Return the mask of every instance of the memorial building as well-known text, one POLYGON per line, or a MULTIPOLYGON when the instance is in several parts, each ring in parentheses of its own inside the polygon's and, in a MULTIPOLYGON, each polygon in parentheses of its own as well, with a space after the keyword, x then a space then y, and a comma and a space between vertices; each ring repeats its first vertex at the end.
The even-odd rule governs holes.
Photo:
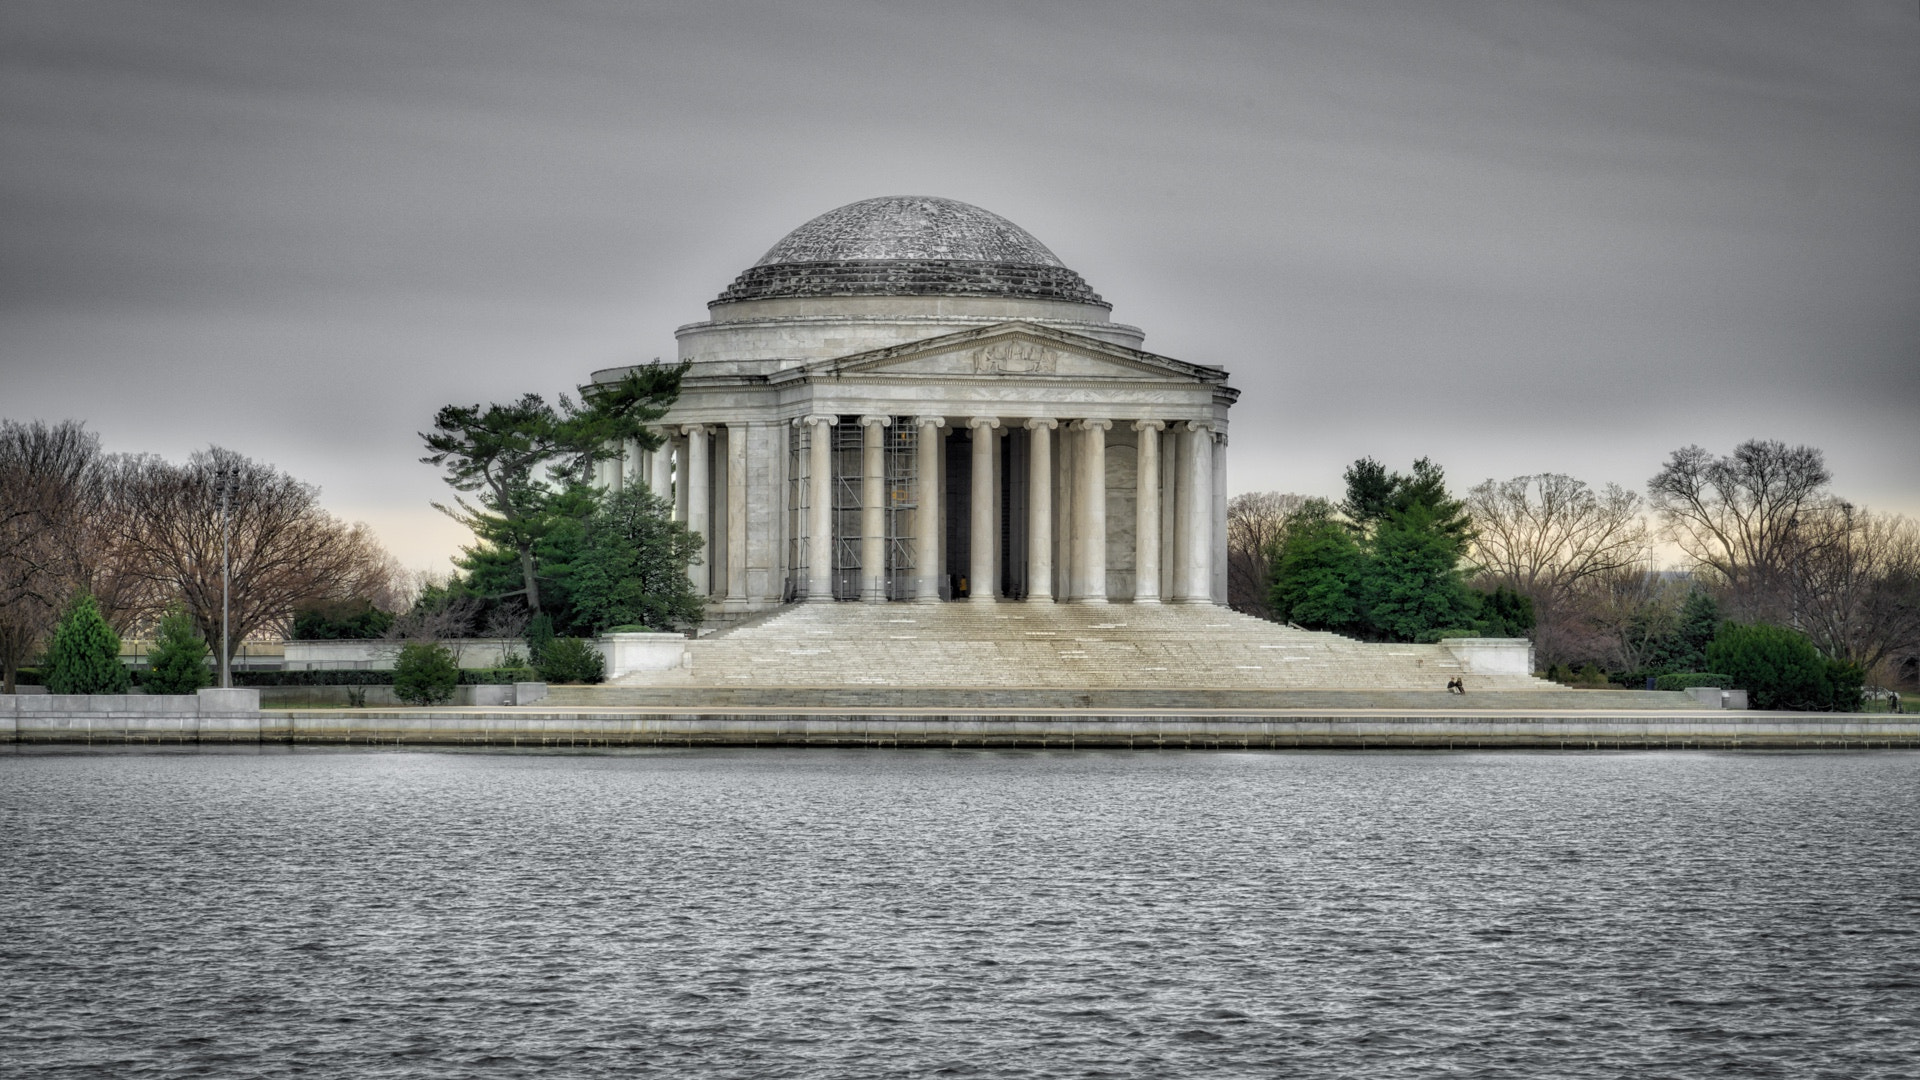
MULTIPOLYGON (((691 571, 717 621, 794 602, 1101 604, 1225 604, 1225 468, 1229 411, 1237 396, 1224 370, 1144 351, 1142 330, 1110 320, 1110 304, 1041 242, 1008 220, 966 203, 932 197, 882 197, 859 201, 813 218, 784 237, 710 301, 708 319, 678 329, 679 358, 691 362, 680 397, 662 423, 666 446, 605 463, 599 481, 609 487, 640 483, 675 499, 676 515, 703 538, 704 559, 691 571)), ((616 381, 628 368, 596 372, 597 381, 616 381)))

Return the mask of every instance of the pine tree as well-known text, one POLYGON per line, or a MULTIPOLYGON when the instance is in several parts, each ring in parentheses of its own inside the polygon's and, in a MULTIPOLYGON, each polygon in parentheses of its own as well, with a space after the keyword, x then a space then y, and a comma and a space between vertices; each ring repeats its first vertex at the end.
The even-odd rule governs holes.
POLYGON ((119 659, 120 640, 101 615, 95 599, 89 594, 80 593, 71 601, 48 646, 46 680, 49 691, 56 694, 124 694, 131 688, 131 676, 119 659))
POLYGON ((195 630, 192 619, 182 608, 170 608, 160 622, 155 646, 150 656, 150 668, 144 680, 144 687, 153 694, 190 694, 212 683, 212 675, 207 663, 208 648, 195 630))
POLYGON ((1359 584, 1366 556, 1350 529, 1333 517, 1333 509, 1325 500, 1310 499, 1287 523, 1271 558, 1270 604, 1277 617, 1308 629, 1353 632, 1360 626, 1359 584))
POLYGON ((1386 640, 1408 642, 1422 640, 1439 630, 1471 627, 1473 620, 1473 604, 1459 568, 1460 543, 1443 529, 1445 523, 1426 503, 1415 503, 1403 512, 1394 512, 1377 527, 1372 540, 1372 551, 1360 587, 1365 614, 1377 635, 1386 640))

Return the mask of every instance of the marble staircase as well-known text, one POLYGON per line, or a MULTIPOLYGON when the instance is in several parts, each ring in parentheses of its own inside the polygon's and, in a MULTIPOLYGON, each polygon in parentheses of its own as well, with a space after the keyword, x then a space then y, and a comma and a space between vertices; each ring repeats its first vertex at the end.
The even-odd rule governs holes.
POLYGON ((1165 708, 1379 707, 1427 710, 1516 706, 1531 708, 1685 708, 1692 703, 1682 695, 1574 691, 1530 676, 1468 673, 1443 645, 1367 644, 1329 633, 1293 629, 1208 605, 961 603, 936 604, 805 603, 690 643, 691 666, 677 671, 631 675, 602 687, 554 688, 554 704, 666 706, 697 699, 704 704, 762 708, 794 706, 1005 708, 1165 708), (1446 694, 1444 685, 1455 675, 1465 679, 1467 695, 1446 694))

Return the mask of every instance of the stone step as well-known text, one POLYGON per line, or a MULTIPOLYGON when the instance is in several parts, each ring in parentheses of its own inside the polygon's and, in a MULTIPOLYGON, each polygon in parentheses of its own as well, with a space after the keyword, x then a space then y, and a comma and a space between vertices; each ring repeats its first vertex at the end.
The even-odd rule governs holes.
POLYGON ((1584 710, 1646 711, 1698 709, 1698 704, 1682 692, 1505 690, 1451 694, 1444 691, 1376 689, 1366 690, 1312 689, 1274 691, 1235 689, 1188 690, 1103 687, 1073 689, 1040 687, 948 687, 554 686, 543 704, 558 707, 629 707, 707 711, 730 708, 812 711, 840 709, 871 710, 1061 710, 1100 709, 1171 712, 1382 709, 1406 711, 1410 716, 1438 711, 1533 710, 1541 711, 1584 710))
POLYGON ((692 666, 675 671, 628 676, 620 682, 633 688, 751 687, 1123 690, 1294 692, 1313 690, 1383 690, 1439 693, 1448 679, 1461 676, 1470 691, 1568 692, 1530 677, 1470 674, 1440 645, 1380 645, 1279 625, 1208 605, 965 603, 931 604, 817 603, 791 606, 690 643, 692 666))

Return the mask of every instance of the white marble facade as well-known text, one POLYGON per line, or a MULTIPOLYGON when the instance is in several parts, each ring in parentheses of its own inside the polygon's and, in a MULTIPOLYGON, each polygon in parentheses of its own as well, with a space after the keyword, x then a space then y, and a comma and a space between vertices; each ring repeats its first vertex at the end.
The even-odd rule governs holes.
MULTIPOLYGON (((672 497, 678 516, 703 537, 706 558, 691 572, 716 613, 754 611, 800 600, 1225 603, 1225 458, 1229 409, 1236 397, 1223 371, 1141 351, 1141 331, 1109 321, 1109 306, 1040 243, 1008 221, 966 204, 930 198, 882 198, 851 204, 800 226, 710 304, 710 319, 679 329, 680 357, 693 362, 680 398, 662 424, 665 447, 607 463, 600 481, 609 486, 639 483, 672 497)), ((629 369, 616 367, 594 375, 611 382, 629 369)))

